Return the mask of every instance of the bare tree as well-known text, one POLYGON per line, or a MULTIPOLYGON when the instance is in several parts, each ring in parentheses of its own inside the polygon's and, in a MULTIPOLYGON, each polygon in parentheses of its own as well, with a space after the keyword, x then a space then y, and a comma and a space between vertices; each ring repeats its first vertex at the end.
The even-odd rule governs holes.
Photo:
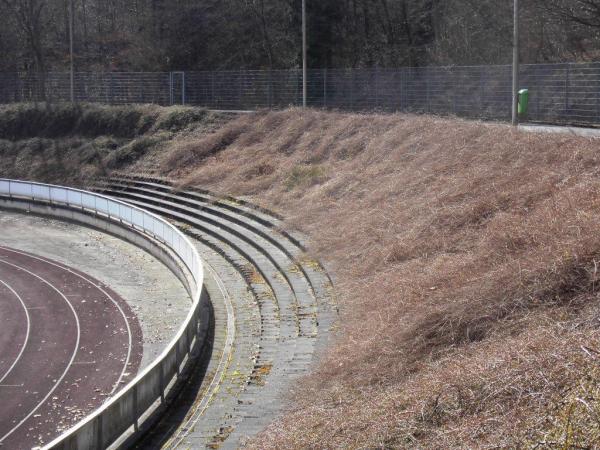
POLYGON ((46 66, 43 42, 43 24, 42 15, 46 4, 46 0, 0 0, 14 16, 16 22, 26 41, 29 51, 34 63, 38 84, 38 93, 41 99, 45 99, 45 88, 46 66))

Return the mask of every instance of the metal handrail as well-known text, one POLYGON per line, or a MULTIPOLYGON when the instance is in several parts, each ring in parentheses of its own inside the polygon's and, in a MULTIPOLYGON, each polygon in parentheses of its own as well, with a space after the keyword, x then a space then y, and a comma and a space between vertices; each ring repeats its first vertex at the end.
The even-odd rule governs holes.
POLYGON ((197 333, 200 320, 200 300, 203 283, 203 266, 197 250, 185 235, 161 217, 129 204, 103 195, 77 189, 53 185, 0 178, 0 194, 14 198, 47 202, 51 204, 65 206, 69 208, 83 210, 143 233, 163 243, 181 260, 194 280, 195 288, 192 294, 192 306, 184 322, 175 336, 160 355, 121 390, 109 399, 105 403, 51 442, 45 445, 42 449, 104 449, 116 441, 131 427, 138 429, 140 419, 158 399, 164 400, 165 389, 180 372, 180 366, 185 357, 191 353, 193 340, 197 333))

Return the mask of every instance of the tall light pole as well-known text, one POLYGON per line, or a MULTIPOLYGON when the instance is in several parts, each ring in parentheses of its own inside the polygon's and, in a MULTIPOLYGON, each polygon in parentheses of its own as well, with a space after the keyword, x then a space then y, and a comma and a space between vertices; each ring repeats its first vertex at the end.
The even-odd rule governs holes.
POLYGON ((306 0, 302 0, 302 41, 303 75, 303 108, 306 108, 307 104, 307 31, 306 4, 306 0))
POLYGON ((519 79, 519 5, 518 0, 513 0, 514 4, 513 31, 514 34, 513 39, 513 62, 512 85, 512 92, 513 96, 512 101, 512 124, 517 127, 518 123, 518 101, 519 79))
POLYGON ((71 103, 75 103, 74 84, 74 38, 73 34, 74 28, 74 0, 70 0, 69 9, 69 29, 70 51, 70 99, 71 103))

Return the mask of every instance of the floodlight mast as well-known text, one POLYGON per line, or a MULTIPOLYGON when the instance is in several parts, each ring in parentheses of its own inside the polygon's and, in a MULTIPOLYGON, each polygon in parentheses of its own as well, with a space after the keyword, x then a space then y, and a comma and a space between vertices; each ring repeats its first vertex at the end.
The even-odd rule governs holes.
POLYGON ((518 105, 519 97, 518 99, 519 83, 519 44, 519 0, 513 0, 514 4, 513 25, 513 50, 512 95, 512 125, 517 126, 519 121, 518 112, 518 105))
POLYGON ((75 103, 74 82, 74 26, 74 0, 70 0, 69 9, 69 29, 70 51, 70 99, 71 103, 75 103))

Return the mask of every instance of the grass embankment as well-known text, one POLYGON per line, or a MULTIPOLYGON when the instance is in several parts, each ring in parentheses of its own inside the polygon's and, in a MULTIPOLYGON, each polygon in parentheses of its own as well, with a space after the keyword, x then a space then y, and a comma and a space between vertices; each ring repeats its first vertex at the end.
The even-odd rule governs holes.
POLYGON ((46 105, 38 106, 24 104, 0 106, 0 176, 81 185, 88 179, 116 170, 128 168, 140 158, 167 148, 176 139, 210 131, 227 120, 227 116, 211 113, 201 109, 180 107, 163 108, 150 105, 135 106, 65 105, 46 105))
POLYGON ((335 278, 341 317, 337 339, 314 374, 301 383, 291 411, 250 444, 257 448, 477 448, 488 447, 589 448, 600 444, 600 327, 600 158, 598 141, 568 136, 523 134, 503 125, 400 115, 363 115, 291 110, 240 116, 212 132, 178 133, 160 151, 150 152, 121 169, 161 173, 191 184, 230 194, 246 196, 289 217, 289 225, 310 234, 313 252, 325 261, 335 278))
POLYGON ((334 272, 341 313, 339 337, 316 373, 302 384, 291 412, 252 443, 257 448, 401 448, 514 447, 536 445, 555 448, 600 444, 599 396, 600 306, 600 142, 583 138, 518 133, 508 126, 436 118, 395 115, 362 115, 293 110, 240 117, 214 134, 178 145, 162 163, 163 171, 188 183, 235 195, 246 195, 287 215, 291 224, 310 234, 315 251, 334 272))

